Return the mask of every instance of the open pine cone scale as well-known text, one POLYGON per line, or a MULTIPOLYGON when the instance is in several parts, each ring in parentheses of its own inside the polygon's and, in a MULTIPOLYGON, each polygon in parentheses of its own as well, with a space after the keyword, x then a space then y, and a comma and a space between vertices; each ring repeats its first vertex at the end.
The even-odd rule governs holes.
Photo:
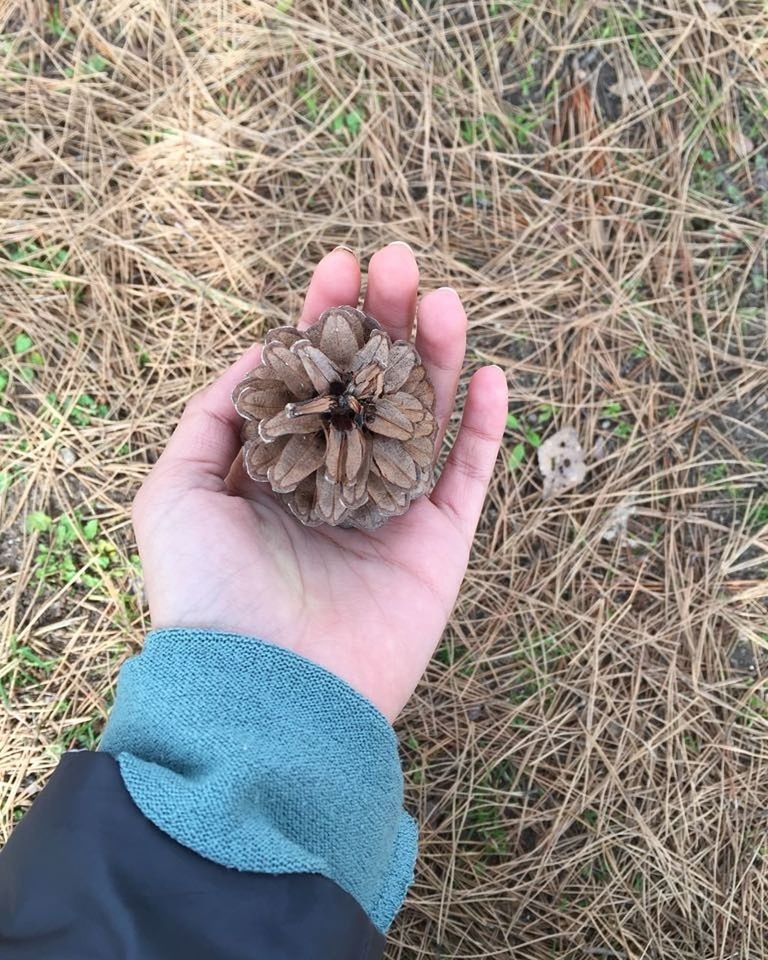
POLYGON ((234 390, 233 402, 246 421, 243 432, 243 462, 251 479, 269 483, 284 505, 308 526, 321 523, 371 529, 403 511, 432 485, 436 421, 433 414, 434 392, 418 354, 410 343, 392 340, 373 317, 349 305, 326 310, 315 325, 303 332, 288 326, 268 332, 260 364, 234 390))

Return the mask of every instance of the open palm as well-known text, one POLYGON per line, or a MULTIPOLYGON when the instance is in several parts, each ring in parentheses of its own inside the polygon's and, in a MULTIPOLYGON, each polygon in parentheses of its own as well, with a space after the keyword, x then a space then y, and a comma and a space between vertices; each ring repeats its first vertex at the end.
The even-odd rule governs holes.
MULTIPOLYGON (((407 513, 370 532, 322 526, 306 528, 283 510, 265 484, 254 483, 245 474, 238 456, 240 421, 229 398, 235 385, 260 359, 257 344, 212 385, 192 399, 168 445, 134 501, 134 524, 145 573, 151 615, 154 627, 194 627, 248 634, 293 650, 342 677, 393 720, 409 698, 439 640, 463 578, 474 532, 505 424, 507 396, 505 377, 497 367, 483 368, 472 377, 458 438, 433 493, 416 501, 407 513)), ((457 294, 447 287, 426 295, 419 304, 416 345, 435 388, 440 442, 455 399, 456 386, 465 350, 466 318, 457 294)), ((393 244, 380 250, 371 260, 364 306, 396 340, 411 337, 419 278, 415 258, 407 245, 393 244)), ((307 327, 328 307, 359 303, 360 273, 356 258, 341 248, 326 256, 315 270, 298 327, 307 327)))

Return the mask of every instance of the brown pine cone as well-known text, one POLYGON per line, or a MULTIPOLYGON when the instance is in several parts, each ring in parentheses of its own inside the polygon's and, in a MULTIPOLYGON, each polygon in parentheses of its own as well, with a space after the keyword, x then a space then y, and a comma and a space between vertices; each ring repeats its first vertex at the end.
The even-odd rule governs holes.
POLYGON ((437 423, 433 414, 434 392, 418 354, 410 343, 392 340, 373 317, 349 305, 325 310, 316 324, 301 332, 292 326, 273 329, 267 335, 261 362, 234 390, 233 403, 246 422, 243 431, 243 462, 251 479, 268 482, 281 501, 303 523, 374 529, 390 517, 404 513, 412 501, 431 488, 437 423))

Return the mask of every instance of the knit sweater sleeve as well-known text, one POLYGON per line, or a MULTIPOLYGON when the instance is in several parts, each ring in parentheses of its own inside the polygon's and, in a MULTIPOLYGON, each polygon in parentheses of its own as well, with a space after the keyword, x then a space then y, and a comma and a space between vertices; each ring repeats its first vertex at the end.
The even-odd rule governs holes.
POLYGON ((251 637, 209 631, 173 629, 150 632, 142 652, 125 663, 120 672, 116 701, 100 749, 116 759, 127 792, 143 815, 170 838, 209 861, 242 872, 276 875, 311 874, 327 878, 355 899, 379 931, 385 931, 401 905, 412 877, 417 841, 416 823, 403 811, 403 783, 393 728, 374 706, 338 677, 292 652, 251 637))

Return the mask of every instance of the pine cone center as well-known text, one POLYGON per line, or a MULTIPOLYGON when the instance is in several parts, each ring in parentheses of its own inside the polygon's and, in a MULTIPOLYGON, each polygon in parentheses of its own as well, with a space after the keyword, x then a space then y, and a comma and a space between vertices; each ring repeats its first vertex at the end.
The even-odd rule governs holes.
POLYGON ((337 430, 346 431, 354 429, 362 429, 367 418, 372 418, 372 402, 358 399, 350 385, 334 398, 335 402, 327 416, 331 425, 337 430))
POLYGON ((291 403, 286 406, 286 411, 289 417, 319 415, 322 421, 334 429, 345 432, 355 429, 363 429, 367 423, 372 422, 376 415, 376 398, 383 388, 383 369, 381 363, 373 363, 355 377, 338 372, 338 379, 329 382, 327 394, 301 402, 291 403))

